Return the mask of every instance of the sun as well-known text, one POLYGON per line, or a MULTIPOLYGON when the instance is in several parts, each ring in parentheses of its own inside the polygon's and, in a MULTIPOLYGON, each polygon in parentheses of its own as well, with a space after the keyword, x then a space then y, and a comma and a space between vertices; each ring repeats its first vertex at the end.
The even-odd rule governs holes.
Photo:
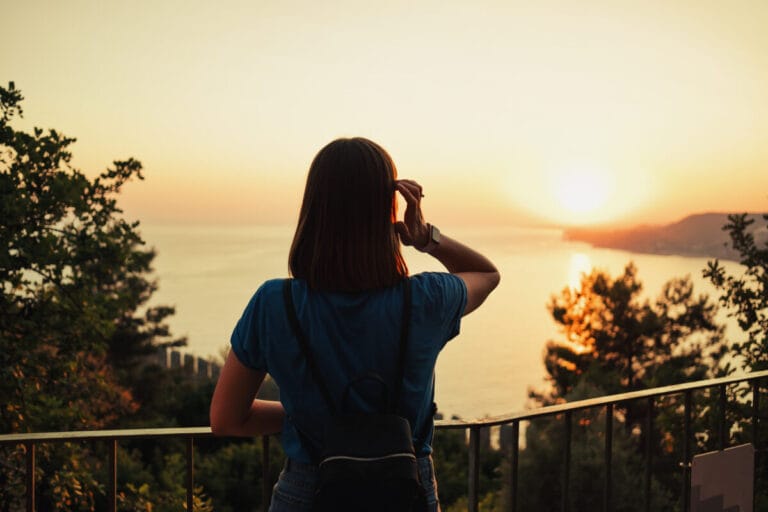
POLYGON ((612 184, 612 179, 609 173, 593 165, 574 164, 554 172, 551 177, 551 185, 558 217, 571 224, 590 223, 599 221, 606 214, 605 210, 611 194, 612 184))
POLYGON ((506 178, 506 189, 513 203, 541 219, 562 227, 568 227, 612 224, 630 215, 649 201, 654 188, 648 177, 648 171, 635 163, 594 159, 562 158, 552 162, 535 163, 524 167, 512 168, 506 178))
POLYGON ((605 205, 607 198, 607 192, 605 183, 601 181, 596 174, 580 172, 572 172, 561 177, 557 185, 556 196, 561 207, 572 213, 581 214, 597 210, 601 207, 605 205))

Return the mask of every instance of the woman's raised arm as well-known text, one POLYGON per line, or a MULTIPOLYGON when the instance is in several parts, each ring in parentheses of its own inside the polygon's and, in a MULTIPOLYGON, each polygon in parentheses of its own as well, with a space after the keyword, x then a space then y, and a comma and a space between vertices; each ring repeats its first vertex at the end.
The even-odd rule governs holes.
MULTIPOLYGON (((489 294, 496 288, 500 280, 500 273, 493 263, 487 258, 473 249, 447 236, 441 234, 440 241, 429 253, 444 265, 448 271, 462 279, 467 287, 467 300, 464 315, 468 314, 482 304, 489 294)), ((405 199, 407 205, 403 221, 397 223, 395 228, 404 244, 413 246, 418 249, 422 249, 429 244, 431 235, 429 225, 425 223, 421 212, 420 201, 423 196, 421 186, 416 182, 409 180, 398 180, 396 185, 397 189, 405 199)))

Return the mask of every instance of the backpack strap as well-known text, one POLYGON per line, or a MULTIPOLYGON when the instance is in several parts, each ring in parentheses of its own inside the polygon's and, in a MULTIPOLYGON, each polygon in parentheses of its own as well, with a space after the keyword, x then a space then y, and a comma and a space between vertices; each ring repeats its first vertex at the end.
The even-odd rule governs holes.
POLYGON ((410 280, 407 276, 404 283, 403 300, 403 306, 401 326, 401 333, 399 347, 399 354, 395 385, 395 392, 390 405, 390 412, 397 413, 400 406, 400 402, 403 383, 407 352, 411 312, 411 293, 410 280))
POLYGON ((283 297, 288 318, 291 328, 299 343, 300 347, 309 366, 311 376, 318 386, 325 402, 332 414, 336 414, 336 408, 330 393, 312 356, 309 347, 308 342, 298 321, 292 296, 291 283, 292 279, 286 279, 283 283, 283 297))
MULTIPOLYGON (((285 279, 283 283, 283 296, 286 311, 291 328, 299 343, 302 352, 308 364, 312 378, 316 382, 325 402, 332 414, 336 414, 337 410, 327 386, 321 376, 322 375, 311 353, 308 341, 298 321, 292 296, 291 279, 285 279)), ((398 359, 396 372, 395 391, 388 404, 388 411, 395 414, 399 408, 407 353, 411 307, 411 294, 410 279, 406 278, 404 282, 403 299, 403 306, 398 359)))

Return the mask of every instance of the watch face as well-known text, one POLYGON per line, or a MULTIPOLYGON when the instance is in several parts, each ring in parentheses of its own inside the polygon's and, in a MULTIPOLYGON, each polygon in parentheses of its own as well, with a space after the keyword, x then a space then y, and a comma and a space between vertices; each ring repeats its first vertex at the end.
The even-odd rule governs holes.
POLYGON ((429 229, 429 238, 426 244, 422 247, 417 249, 418 251, 429 253, 433 250, 439 245, 440 241, 440 232, 438 228, 433 225, 428 223, 427 225, 429 229))
POLYGON ((430 237, 433 243, 440 243, 440 233, 439 229, 435 226, 431 224, 430 237))

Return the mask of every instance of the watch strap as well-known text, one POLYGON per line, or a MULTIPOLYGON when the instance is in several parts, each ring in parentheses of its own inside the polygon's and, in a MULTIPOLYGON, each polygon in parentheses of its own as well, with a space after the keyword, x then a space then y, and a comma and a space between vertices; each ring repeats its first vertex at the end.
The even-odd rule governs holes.
POLYGON ((431 253, 439 245, 440 241, 440 230, 435 226, 429 223, 427 224, 428 232, 428 240, 426 244, 421 247, 416 249, 425 253, 431 253))

